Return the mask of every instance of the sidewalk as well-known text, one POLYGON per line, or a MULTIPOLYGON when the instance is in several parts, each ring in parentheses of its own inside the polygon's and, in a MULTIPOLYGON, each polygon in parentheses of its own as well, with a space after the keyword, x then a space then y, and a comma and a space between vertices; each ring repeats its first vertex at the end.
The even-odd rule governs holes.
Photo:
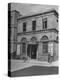
POLYGON ((57 61, 50 63, 49 63, 45 61, 46 62, 34 60, 30 60, 29 64, 30 63, 31 63, 37 66, 49 66, 47 67, 54 66, 58 66, 58 61, 57 61))
POLYGON ((53 62, 49 64, 48 62, 43 62, 35 60, 28 60, 24 62, 23 60, 11 60, 11 72, 22 69, 33 66, 45 66, 49 67, 56 66, 57 68, 58 64, 58 61, 53 62))

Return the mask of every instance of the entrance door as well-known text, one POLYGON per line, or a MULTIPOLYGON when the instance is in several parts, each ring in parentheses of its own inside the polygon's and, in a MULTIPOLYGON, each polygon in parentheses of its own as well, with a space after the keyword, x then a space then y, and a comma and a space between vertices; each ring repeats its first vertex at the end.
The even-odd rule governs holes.
POLYGON ((30 58, 31 56, 31 45, 29 44, 27 48, 27 54, 30 58))
POLYGON ((37 49, 36 45, 32 45, 31 50, 31 57, 32 59, 36 59, 36 53, 37 49))
POLYGON ((29 44, 27 50, 27 52, 28 56, 32 58, 32 59, 36 59, 36 55, 37 49, 37 44, 29 44))

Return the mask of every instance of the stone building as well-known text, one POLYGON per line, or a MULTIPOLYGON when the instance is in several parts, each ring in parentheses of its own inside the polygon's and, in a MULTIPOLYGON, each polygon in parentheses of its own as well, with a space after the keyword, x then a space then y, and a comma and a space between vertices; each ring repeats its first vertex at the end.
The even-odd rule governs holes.
POLYGON ((14 55, 15 53, 15 58, 21 59, 26 58, 30 59, 34 59, 42 61, 48 61, 48 55, 51 54, 49 55, 53 56, 53 61, 56 61, 58 58, 58 14, 56 10, 52 10, 45 12, 32 15, 23 16, 21 15, 20 14, 18 11, 14 10, 15 11, 11 11, 11 27, 10 25, 11 31, 11 41, 10 39, 11 44, 11 48, 10 52, 11 51, 10 53, 14 55))

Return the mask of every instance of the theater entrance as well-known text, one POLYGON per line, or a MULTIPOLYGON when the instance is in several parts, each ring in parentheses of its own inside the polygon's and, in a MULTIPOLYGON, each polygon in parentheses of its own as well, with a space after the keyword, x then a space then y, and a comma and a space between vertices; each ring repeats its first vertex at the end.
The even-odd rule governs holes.
POLYGON ((37 46, 38 48, 37 44, 28 44, 27 51, 27 55, 32 59, 36 59, 37 55, 37 46))

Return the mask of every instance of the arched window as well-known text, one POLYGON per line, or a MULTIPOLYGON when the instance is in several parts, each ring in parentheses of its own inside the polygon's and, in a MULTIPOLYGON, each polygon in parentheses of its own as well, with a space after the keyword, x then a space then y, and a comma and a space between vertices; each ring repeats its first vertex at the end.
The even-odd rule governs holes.
POLYGON ((21 40, 22 44, 22 53, 26 53, 26 45, 27 39, 26 38, 22 38, 21 40))
POLYGON ((48 37, 47 36, 43 36, 41 39, 42 43, 42 47, 43 53, 48 53, 48 37))
POLYGON ((21 41, 23 43, 24 43, 28 40, 26 38, 22 38, 21 41))
POLYGON ((48 40, 48 37, 47 36, 43 36, 41 39, 41 41, 45 41, 44 42, 48 40))
POLYGON ((32 43, 36 43, 37 39, 36 37, 32 37, 31 40, 32 43))

